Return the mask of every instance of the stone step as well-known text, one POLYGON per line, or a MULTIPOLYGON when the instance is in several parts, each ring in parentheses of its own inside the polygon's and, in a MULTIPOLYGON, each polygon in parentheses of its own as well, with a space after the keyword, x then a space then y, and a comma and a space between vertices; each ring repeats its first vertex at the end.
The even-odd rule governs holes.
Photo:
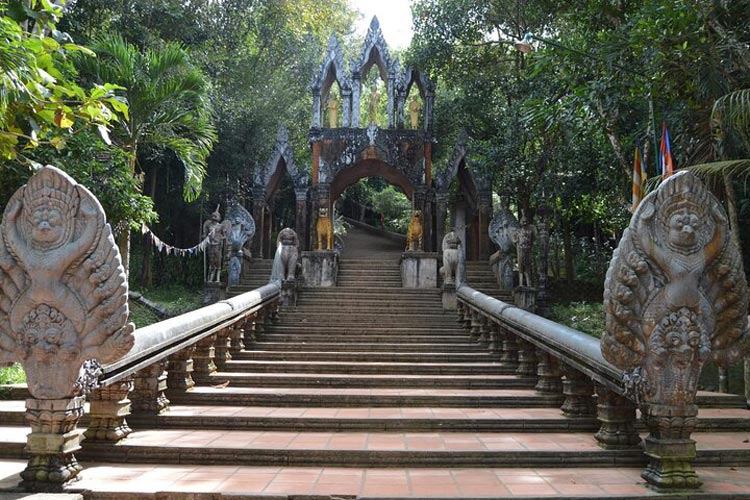
POLYGON ((370 342, 375 342, 409 344, 413 343, 424 344, 436 341, 442 344, 449 343, 465 343, 472 340, 466 336, 459 334, 454 334, 438 336, 432 335, 421 335, 417 334, 411 335, 398 335, 342 334, 338 335, 332 334, 317 334, 306 332, 281 334, 274 328, 268 330, 272 333, 264 333, 259 336, 258 340, 262 342, 270 342, 279 343, 283 342, 295 344, 300 343, 310 343, 329 342, 344 343, 351 342, 355 343, 370 342))
POLYGON ((260 388, 229 387, 211 387, 197 386, 188 393, 170 394, 169 399, 176 404, 249 406, 320 407, 430 407, 435 408, 458 407, 516 408, 560 407, 563 399, 557 395, 542 395, 531 389, 442 389, 398 388, 260 388))
MULTIPOLYGON (((134 432, 119 445, 117 455, 113 456, 111 445, 89 442, 78 455, 82 460, 177 464, 199 464, 208 462, 217 465, 282 465, 342 467, 377 467, 397 465, 401 467, 530 467, 556 465, 560 467, 602 467, 645 466, 646 458, 641 449, 606 450, 599 447, 591 433, 547 433, 543 439, 529 439, 522 432, 517 439, 510 433, 433 433, 429 435, 380 432, 315 432, 182 430, 146 430, 134 432)), ((692 433, 698 448, 695 466, 718 465, 740 467, 750 465, 750 445, 734 447, 718 444, 706 433, 692 433)), ((735 437, 740 444, 745 434, 736 433, 735 437)))
POLYGON ((279 334, 306 334, 323 335, 327 334, 353 336, 361 335, 408 336, 418 335, 427 336, 433 339, 439 339, 445 337, 460 337, 468 339, 466 331, 462 329, 460 325, 451 325, 432 327, 428 325, 417 327, 395 327, 352 325, 347 326, 340 324, 327 326, 301 325, 288 325, 280 323, 265 325, 266 333, 279 334))
POLYGON ((369 374, 303 373, 262 373, 221 371, 213 374, 204 383, 217 385, 228 381, 231 387, 253 387, 257 388, 274 387, 298 388, 307 387, 330 388, 433 388, 468 389, 533 388, 536 382, 534 378, 509 375, 483 374, 479 375, 459 375, 369 374))
POLYGON ((232 359, 226 363, 226 371, 269 372, 298 373, 332 373, 355 374, 371 374, 456 375, 481 374, 511 375, 515 373, 515 368, 497 362, 489 363, 388 363, 366 362, 343 362, 307 361, 303 362, 287 361, 265 361, 232 359))
POLYGON ((324 321, 332 319, 337 320, 341 320, 343 314, 355 318, 357 323, 363 322, 374 323, 400 322, 407 318, 413 323, 427 323, 440 325, 451 324, 455 324, 457 319, 455 315, 442 313, 434 314, 425 313, 420 311, 403 311, 405 312, 392 311, 386 314, 375 312, 358 313, 354 316, 352 311, 349 310, 344 303, 338 310, 320 309, 291 309, 283 311, 280 316, 279 322, 297 322, 305 319, 307 323, 314 323, 318 321, 324 321))
POLYGON ((246 348, 250 350, 281 351, 299 351, 350 352, 410 352, 431 354, 444 353, 486 353, 486 348, 477 344, 469 343, 452 344, 448 343, 443 344, 435 343, 415 344, 349 342, 345 344, 338 343, 312 342, 297 344, 290 344, 282 342, 272 342, 259 341, 247 343, 246 348))
POLYGON ((453 311, 446 313, 442 307, 441 303, 436 301, 426 302, 401 303, 395 302, 388 303, 384 302, 377 304, 369 304, 358 299, 351 299, 347 301, 323 301, 317 300, 315 301, 309 300, 298 300, 297 305, 286 308, 282 311, 282 316, 291 313, 314 313, 337 312, 343 309, 347 311, 371 314, 375 311, 379 314, 390 314, 394 313, 407 314, 418 312, 424 314, 432 314, 444 317, 451 320, 455 320, 457 316, 453 311))
POLYGON ((242 360, 269 360, 308 361, 381 362, 441 363, 484 363, 497 361, 497 356, 489 353, 475 352, 466 353, 462 352, 442 352, 438 353, 422 352, 341 352, 319 351, 263 351, 255 350, 233 354, 233 359, 242 360))
POLYGON ((303 287, 300 291, 300 296, 309 296, 320 295, 328 297, 342 296, 347 297, 358 295, 363 295, 369 298, 398 298, 410 296, 415 297, 428 297, 433 296, 440 300, 441 292, 438 288, 420 289, 404 288, 400 286, 395 286, 388 289, 380 289, 375 291, 368 287, 349 287, 345 290, 342 290, 337 287, 319 288, 307 288, 303 287))
MULTIPOLYGON (((558 408, 468 408, 392 407, 333 407, 327 408, 256 406, 241 407, 235 406, 172 405, 169 410, 159 415, 132 414, 126 419, 132 428, 224 429, 308 431, 313 430, 333 431, 448 432, 522 432, 533 433, 576 431, 596 432, 600 424, 594 417, 570 418, 563 416, 558 408)), ((700 432, 750 432, 750 420, 745 409, 711 409, 701 408, 695 429, 700 432)), ((26 427, 24 400, 12 401, 0 401, 0 421, 5 426, 26 427)), ((88 427, 88 410, 80 422, 79 428, 88 427)), ((639 432, 646 432, 645 424, 638 422, 639 432)))

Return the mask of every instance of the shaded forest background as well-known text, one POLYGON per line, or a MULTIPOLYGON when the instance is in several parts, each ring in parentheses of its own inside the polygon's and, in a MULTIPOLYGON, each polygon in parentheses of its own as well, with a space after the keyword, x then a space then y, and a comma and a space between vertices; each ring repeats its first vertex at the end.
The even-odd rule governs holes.
MULTIPOLYGON (((677 168, 698 167, 727 206, 735 228, 747 249, 750 196, 746 181, 750 155, 750 82, 750 0, 598 0, 586 3, 548 0, 413 0, 414 35, 412 46, 398 55, 404 63, 421 67, 437 82, 435 165, 445 167, 461 128, 469 132, 472 165, 492 178, 498 202, 532 213, 544 205, 551 214, 554 275, 601 283, 611 252, 629 219, 631 169, 636 143, 644 148, 649 177, 658 178, 647 95, 654 97, 656 134, 664 121, 670 129, 677 168), (574 50, 537 42, 532 54, 520 54, 512 44, 529 32, 574 50)), ((237 198, 248 204, 254 169, 268 159, 280 124, 286 126, 295 145, 296 163, 309 166, 310 84, 331 33, 342 39, 349 60, 362 45, 353 34, 356 14, 345 0, 77 0, 60 9, 54 3, 32 0, 19 0, 0 7, 5 20, 3 71, 22 64, 59 69, 58 85, 79 85, 86 92, 67 96, 41 119, 36 110, 3 100, 3 159, 0 168, 0 200, 5 200, 29 177, 35 163, 51 163, 65 169, 101 197, 111 221, 136 228, 145 220, 164 241, 182 248, 199 242, 201 221, 218 205, 237 198), (92 89, 106 83, 114 84, 102 98, 117 120, 88 112, 80 104, 96 98, 92 89), (15 46, 33 47, 36 60, 19 61, 9 56, 15 46), (69 43, 97 52, 96 61, 69 43)), ((347 191, 348 203, 378 212, 393 209, 394 229, 404 201, 382 183, 370 181, 347 191)), ((202 282, 202 260, 158 256, 155 284, 179 281, 192 286, 202 282)), ((131 282, 140 275, 142 250, 139 232, 133 232, 131 282)), ((52 87, 41 75, 41 87, 52 87)))

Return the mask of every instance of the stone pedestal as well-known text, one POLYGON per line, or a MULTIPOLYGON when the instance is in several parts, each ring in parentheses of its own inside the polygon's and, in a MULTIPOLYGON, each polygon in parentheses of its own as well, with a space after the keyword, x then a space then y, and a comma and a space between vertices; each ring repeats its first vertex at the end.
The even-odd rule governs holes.
POLYGON ((204 287, 202 301, 202 305, 209 305, 217 302, 225 298, 225 291, 223 286, 221 282, 205 282, 204 287))
POLYGON ((588 376, 569 366, 563 364, 562 371, 564 376, 563 381, 563 392, 565 399, 561 409, 565 416, 573 418, 580 417, 592 417, 596 415, 596 405, 593 398, 594 388, 592 381, 588 376))
POLYGON ((139 371, 135 374, 133 391, 130 396, 133 414, 144 415, 157 415, 169 409, 169 401, 165 395, 167 388, 167 373, 165 369, 167 361, 159 361, 139 371))
POLYGON ((289 279, 287 280, 283 280, 281 283, 280 301, 282 306, 296 306, 296 280, 289 279))
POLYGON ((31 456, 26 468, 21 474, 22 479, 21 486, 28 491, 51 492, 60 492, 66 484, 76 480, 81 468, 73 454, 80 449, 80 443, 82 439, 83 429, 77 429, 77 424, 84 411, 82 407, 86 398, 80 397, 44 400, 26 399, 26 419, 32 429, 27 438, 26 450, 31 456))
POLYGON ((302 274, 303 282, 306 287, 332 287, 336 285, 338 270, 338 254, 331 250, 320 250, 314 251, 302 252, 302 274))
POLYGON ((523 286, 518 286, 513 291, 515 305, 523 309, 532 313, 536 311, 536 303, 537 289, 523 286))
POLYGON ((692 489, 701 486, 702 482, 698 477, 692 466, 696 456, 696 442, 689 438, 697 422, 698 407, 692 404, 678 406, 651 404, 646 404, 644 409, 649 433, 644 443, 644 451, 649 459, 649 464, 641 475, 652 488, 659 490, 692 489))
POLYGON ((402 287, 407 288, 437 288, 438 264, 438 254, 429 252, 409 251, 402 254, 400 263, 402 283, 402 287))
POLYGON ((619 449, 636 447, 641 441, 635 427, 636 417, 636 405, 626 398, 598 384, 596 388, 597 398, 597 417, 601 426, 595 437, 600 447, 607 449, 619 449))
POLYGON ((457 303, 456 288, 455 284, 444 284, 442 290, 442 304, 444 310, 457 310, 457 303))
POLYGON ((130 413, 131 401, 127 398, 134 385, 133 378, 128 378, 97 389, 89 395, 90 407, 90 421, 85 433, 86 440, 104 441, 114 443, 118 442, 126 437, 132 432, 127 423, 126 418, 130 413))

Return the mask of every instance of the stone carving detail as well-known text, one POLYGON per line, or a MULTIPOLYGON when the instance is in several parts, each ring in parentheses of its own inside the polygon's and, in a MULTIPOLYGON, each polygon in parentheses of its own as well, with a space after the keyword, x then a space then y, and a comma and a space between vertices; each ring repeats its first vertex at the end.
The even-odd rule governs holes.
POLYGON ((423 233, 424 235, 423 226, 423 215, 421 210, 417 210, 413 212, 410 222, 409 221, 406 240, 406 251, 419 251, 423 250, 423 233))
POLYGON ((626 372, 625 382, 635 400, 639 403, 650 430, 645 446, 651 462, 642 476, 651 484, 661 488, 697 487, 701 484, 690 464, 695 456, 695 443, 689 439, 697 413, 695 402, 698 378, 704 363, 710 359, 723 367, 742 358, 750 346, 747 321, 747 286, 740 254, 729 232, 727 218, 717 200, 693 174, 681 172, 666 180, 658 190, 648 195, 637 209, 614 254, 606 278, 604 299, 608 329, 602 340, 602 352, 605 358, 626 372))
POLYGON ((513 240, 516 245, 516 249, 519 279, 519 287, 533 287, 533 249, 536 236, 536 227, 528 221, 525 215, 522 218, 520 226, 513 234, 513 240))
POLYGON ((296 278, 297 265, 299 254, 299 241, 296 232, 290 228, 285 228, 280 231, 277 240, 277 246, 272 269, 271 281, 279 282, 293 280, 296 278))
POLYGON ((229 247, 229 273, 228 282, 229 286, 235 285, 239 284, 242 268, 243 258, 245 254, 244 249, 247 243, 251 240, 255 233, 255 223, 250 213, 238 203, 234 203, 227 212, 226 219, 230 225, 227 234, 227 239, 229 247))
POLYGON ((27 374, 29 390, 33 397, 40 399, 70 398, 82 393, 85 383, 78 383, 84 361, 95 358, 104 363, 115 361, 127 353, 133 344, 133 323, 128 323, 127 282, 118 251, 99 201, 86 189, 60 170, 48 166, 43 168, 12 196, 5 210, 0 228, 0 362, 21 361, 27 374))
POLYGON ((492 242, 497 245, 498 251, 491 255, 489 263, 495 274, 501 290, 511 290, 513 287, 513 263, 512 256, 514 248, 514 241, 516 232, 520 229, 520 225, 514 214, 507 208, 503 206, 494 216, 489 226, 489 236, 492 242))
POLYGON ((440 270, 443 277, 443 283, 446 285, 455 285, 460 282, 461 278, 459 275, 459 263, 461 256, 461 241, 455 232, 451 231, 444 236, 442 243, 443 261, 443 265, 440 270))
POLYGON ((208 238, 208 244, 206 248, 206 252, 208 267, 208 271, 206 279, 207 282, 220 282, 220 277, 222 264, 223 244, 225 237, 225 227, 221 222, 221 216, 219 210, 219 205, 208 219, 203 223, 202 233, 203 239, 208 238))

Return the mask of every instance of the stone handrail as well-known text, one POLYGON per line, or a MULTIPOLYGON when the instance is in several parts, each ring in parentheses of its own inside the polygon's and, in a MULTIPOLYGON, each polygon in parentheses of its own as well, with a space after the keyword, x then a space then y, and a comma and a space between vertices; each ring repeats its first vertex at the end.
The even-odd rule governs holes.
POLYGON ((106 386, 130 376, 148 366, 158 362, 183 349, 187 348, 212 335, 231 326, 243 318, 256 313, 278 300, 281 287, 273 282, 259 288, 231 298, 138 329, 134 331, 135 343, 131 350, 121 359, 103 367, 103 373, 99 380, 99 386, 106 386))
POLYGON ((458 300, 503 326, 506 330, 527 341, 558 359, 567 365, 586 375, 594 381, 623 396, 625 391, 622 381, 623 372, 604 359, 601 353, 600 340, 574 329, 539 316, 521 308, 486 295, 464 284, 457 291, 458 300))
POLYGON ((517 375, 534 381, 537 393, 551 405, 559 404, 564 416, 579 419, 587 425, 598 426, 595 437, 600 446, 607 449, 623 449, 637 457, 641 452, 637 446, 640 440, 636 424, 636 402, 625 395, 626 389, 622 381, 622 371, 609 363, 601 354, 599 340, 568 327, 550 321, 519 307, 530 302, 522 293, 536 293, 531 289, 517 289, 516 306, 486 295, 466 285, 460 285, 456 293, 456 305, 458 319, 476 340, 496 354, 506 367, 514 370, 517 375))

